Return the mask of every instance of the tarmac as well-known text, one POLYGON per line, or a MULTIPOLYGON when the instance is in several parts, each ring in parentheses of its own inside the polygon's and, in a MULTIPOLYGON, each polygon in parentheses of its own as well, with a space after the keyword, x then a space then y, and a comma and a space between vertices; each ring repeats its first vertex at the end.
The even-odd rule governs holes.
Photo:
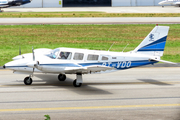
POLYGON ((156 68, 137 68, 109 73, 103 74, 93 74, 83 75, 83 85, 79 88, 73 87, 72 83, 75 78, 75 75, 67 75, 67 80, 63 82, 58 81, 57 75, 51 74, 34 74, 33 78, 33 82, 31 86, 24 85, 23 80, 26 75, 18 74, 13 74, 12 71, 6 70, 0 70, 0 120, 25 120, 42 119, 48 114, 52 120, 62 119, 75 120, 92 120, 96 119, 101 120, 101 119, 112 120, 173 120, 179 120, 180 116, 180 77, 180 73, 179 75, 180 68, 168 67, 160 67, 156 68))
POLYGON ((21 25, 38 24, 156 24, 180 24, 180 17, 165 17, 167 18, 161 17, 102 17, 90 18, 84 17, 82 18, 0 18, 0 25, 21 25))

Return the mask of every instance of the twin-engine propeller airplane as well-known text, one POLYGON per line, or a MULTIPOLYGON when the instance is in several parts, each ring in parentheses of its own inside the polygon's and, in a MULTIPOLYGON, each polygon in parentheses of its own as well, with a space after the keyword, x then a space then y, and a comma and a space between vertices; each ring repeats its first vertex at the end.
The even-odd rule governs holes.
POLYGON ((1 11, 2 13, 1 8, 5 8, 13 6, 18 6, 26 4, 31 2, 33 0, 0 0, 0 13, 1 11))
POLYGON ((10 69, 14 71, 14 73, 26 74, 30 75, 23 80, 26 85, 32 85, 32 77, 35 72, 44 73, 50 73, 59 74, 57 78, 61 81, 65 81, 66 77, 65 73, 66 74, 76 74, 76 78, 73 83, 74 87, 80 87, 83 82, 82 78, 82 74, 86 74, 99 72, 109 70, 122 70, 149 64, 153 64, 159 62, 163 62, 172 64, 176 64, 174 63, 162 60, 160 58, 163 54, 169 29, 169 26, 156 26, 139 45, 133 51, 127 52, 114 52, 106 51, 88 50, 84 49, 64 48, 58 48, 53 50, 49 49, 39 49, 33 50, 32 48, 32 53, 25 54, 17 56, 13 58, 14 61, 7 63, 3 66, 5 69, 10 69))

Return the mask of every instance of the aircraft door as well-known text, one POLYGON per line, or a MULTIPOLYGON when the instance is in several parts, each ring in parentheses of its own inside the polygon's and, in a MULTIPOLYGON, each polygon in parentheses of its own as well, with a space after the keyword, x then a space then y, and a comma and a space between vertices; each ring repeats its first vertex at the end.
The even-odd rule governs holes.
POLYGON ((102 63, 102 65, 106 66, 110 65, 109 64, 110 57, 107 55, 101 55, 100 60, 102 63))

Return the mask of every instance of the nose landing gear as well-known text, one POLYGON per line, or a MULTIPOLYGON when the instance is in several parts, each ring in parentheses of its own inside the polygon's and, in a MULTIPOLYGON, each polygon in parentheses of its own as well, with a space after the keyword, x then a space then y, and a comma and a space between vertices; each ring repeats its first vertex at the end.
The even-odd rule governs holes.
POLYGON ((26 77, 24 80, 24 84, 27 85, 31 85, 32 83, 33 82, 31 77, 29 76, 30 77, 26 77))

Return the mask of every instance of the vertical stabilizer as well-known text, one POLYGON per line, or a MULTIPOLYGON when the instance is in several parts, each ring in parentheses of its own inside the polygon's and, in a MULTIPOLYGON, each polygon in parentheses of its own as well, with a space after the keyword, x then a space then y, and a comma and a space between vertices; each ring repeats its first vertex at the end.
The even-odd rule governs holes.
POLYGON ((139 45, 136 49, 135 47, 134 53, 135 52, 143 54, 146 54, 154 56, 162 56, 164 51, 165 46, 168 33, 169 29, 169 26, 155 26, 154 28, 146 37, 139 45))

